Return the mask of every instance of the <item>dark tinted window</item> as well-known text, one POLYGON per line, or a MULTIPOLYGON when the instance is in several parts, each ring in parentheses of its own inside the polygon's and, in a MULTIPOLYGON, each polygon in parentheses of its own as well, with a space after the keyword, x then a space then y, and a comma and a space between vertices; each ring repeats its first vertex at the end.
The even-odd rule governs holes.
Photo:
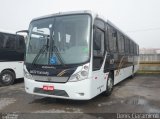
POLYGON ((18 36, 17 39, 19 42, 18 49, 24 50, 25 48, 25 44, 24 37, 20 36, 18 36))
POLYGON ((137 50, 135 42, 134 44, 134 52, 135 56, 137 54, 137 50))
POLYGON ((9 35, 7 36, 6 34, 7 39, 6 42, 7 40, 5 48, 10 49, 15 49, 15 47, 16 41, 14 40, 16 40, 14 36, 13 35, 9 35))
POLYGON ((133 52, 132 52, 134 55, 134 42, 132 42, 133 52))
POLYGON ((1 32, 0 35, 0 48, 4 48, 4 36, 1 32))
POLYGON ((101 31, 98 29, 96 29, 94 35, 94 41, 93 39, 94 43, 92 44, 94 44, 93 48, 94 46, 94 50, 101 50, 101 41, 100 43, 101 39, 102 35, 101 37, 101 31))
POLYGON ((117 34, 116 29, 115 31, 112 27, 108 27, 109 43, 109 47, 110 51, 117 51, 117 34))
POLYGON ((125 53, 128 54, 129 52, 129 39, 127 38, 125 38, 125 53))
POLYGON ((93 47, 95 55, 96 54, 98 54, 101 55, 99 54, 103 55, 104 49, 104 32, 101 30, 97 28, 95 28, 94 32, 93 43, 93 47))
POLYGON ((98 28, 95 28, 94 30, 93 45, 93 70, 99 70, 101 67, 103 62, 104 56, 104 31, 98 28))
POLYGON ((132 41, 130 39, 130 54, 133 54, 134 50, 134 46, 132 41))
POLYGON ((96 19, 94 24, 98 27, 104 30, 105 28, 105 24, 102 20, 98 19, 96 19))
POLYGON ((124 37, 120 32, 118 35, 118 46, 119 52, 123 53, 124 51, 124 37))
POLYGON ((2 34, 1 32, 0 37, 0 48, 11 49, 15 49, 16 44, 16 40, 14 35, 6 34, 7 33, 2 34))
POLYGON ((137 55, 139 55, 139 46, 137 44, 137 55))

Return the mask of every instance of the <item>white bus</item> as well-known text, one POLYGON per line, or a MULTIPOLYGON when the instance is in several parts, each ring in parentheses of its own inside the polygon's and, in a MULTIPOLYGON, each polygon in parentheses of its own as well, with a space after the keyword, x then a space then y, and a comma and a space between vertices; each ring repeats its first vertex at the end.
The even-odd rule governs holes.
POLYGON ((32 20, 29 27, 28 34, 27 46, 24 68, 25 89, 27 93, 43 96, 49 97, 69 99, 78 100, 88 100, 102 93, 105 95, 110 95, 112 91, 114 85, 128 77, 132 75, 137 71, 138 67, 138 59, 139 51, 138 45, 125 34, 111 23, 98 15, 90 11, 79 11, 75 12, 59 13, 51 15, 38 18, 32 20))
POLYGON ((23 65, 24 61, 25 43, 24 38, 23 36, 10 33, 4 32, 0 32, 0 85, 2 85, 4 86, 13 84, 15 79, 18 78, 23 78, 23 65))

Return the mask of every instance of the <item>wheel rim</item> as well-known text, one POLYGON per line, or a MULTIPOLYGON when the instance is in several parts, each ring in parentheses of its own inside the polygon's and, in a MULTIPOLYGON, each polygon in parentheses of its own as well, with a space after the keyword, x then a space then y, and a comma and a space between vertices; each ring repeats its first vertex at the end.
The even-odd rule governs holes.
POLYGON ((12 80, 12 76, 8 74, 4 74, 2 77, 2 81, 6 83, 11 81, 12 80))
POLYGON ((113 82, 111 77, 109 77, 108 80, 108 91, 111 91, 113 86, 113 82))

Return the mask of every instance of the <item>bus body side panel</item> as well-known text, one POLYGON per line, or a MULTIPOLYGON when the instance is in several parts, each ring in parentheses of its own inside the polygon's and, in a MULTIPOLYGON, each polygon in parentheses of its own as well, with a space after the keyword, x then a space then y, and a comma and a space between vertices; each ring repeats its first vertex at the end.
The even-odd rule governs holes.
POLYGON ((138 55, 134 57, 134 73, 136 73, 138 71, 139 67, 139 56, 138 55))
POLYGON ((93 70, 92 77, 91 81, 92 80, 91 82, 92 86, 91 84, 92 89, 91 87, 92 92, 91 90, 91 95, 94 97, 105 91, 106 89, 107 80, 109 72, 104 73, 103 71, 105 70, 100 69, 102 70, 94 71, 93 70))
POLYGON ((131 76, 132 72, 133 66, 129 66, 131 67, 128 67, 117 70, 114 71, 114 85, 115 85, 128 77, 131 76))
POLYGON ((138 71, 139 65, 139 57, 137 56, 124 56, 124 59, 123 57, 119 58, 119 63, 114 71, 114 77, 115 77, 114 81, 114 85, 115 85, 123 80, 127 78, 138 71))
POLYGON ((12 62, 0 62, 0 73, 4 70, 8 69, 13 70, 16 76, 16 78, 23 78, 23 61, 16 61, 12 62))
POLYGON ((134 65, 134 73, 136 73, 137 72, 139 68, 139 64, 135 64, 137 65, 134 65))

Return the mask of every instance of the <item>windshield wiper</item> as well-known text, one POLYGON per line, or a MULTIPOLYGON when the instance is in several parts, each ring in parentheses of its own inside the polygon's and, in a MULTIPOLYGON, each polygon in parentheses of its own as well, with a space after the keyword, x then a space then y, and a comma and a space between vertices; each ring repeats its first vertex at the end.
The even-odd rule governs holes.
POLYGON ((38 60, 39 56, 45 52, 47 49, 48 51, 49 45, 48 46, 49 42, 49 34, 46 39, 47 39, 47 44, 43 45, 43 46, 38 53, 34 59, 32 63, 32 65, 35 65, 37 60, 38 60))
POLYGON ((64 61, 63 61, 59 51, 57 47, 57 46, 54 45, 54 41, 53 40, 53 44, 52 53, 54 50, 55 55, 57 56, 59 61, 60 61, 61 64, 65 66, 65 65, 64 61))

